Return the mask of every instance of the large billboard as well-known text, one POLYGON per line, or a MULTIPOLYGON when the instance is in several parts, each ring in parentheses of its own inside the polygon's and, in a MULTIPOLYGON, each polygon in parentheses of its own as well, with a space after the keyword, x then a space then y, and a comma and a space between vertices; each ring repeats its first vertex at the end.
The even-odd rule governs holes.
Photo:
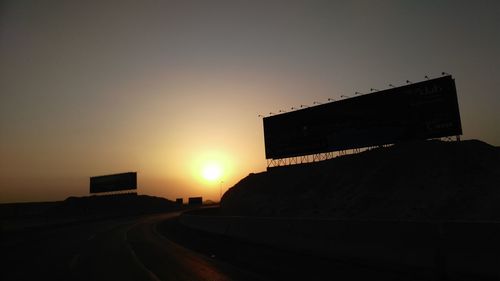
POLYGON ((282 114, 267 117, 263 119, 266 159, 275 159, 372 146, 394 143, 410 140, 434 138, 458 135, 462 134, 460 116, 454 79, 451 75, 363 95, 282 114))
POLYGON ((125 173, 90 177, 90 193, 97 193, 118 191, 125 190, 137 189, 137 172, 129 172, 125 173))

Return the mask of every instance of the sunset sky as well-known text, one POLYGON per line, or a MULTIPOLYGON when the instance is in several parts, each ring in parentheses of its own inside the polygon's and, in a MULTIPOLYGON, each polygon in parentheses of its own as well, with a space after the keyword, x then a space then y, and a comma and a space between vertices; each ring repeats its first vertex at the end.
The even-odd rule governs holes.
POLYGON ((414 82, 422 81, 425 75, 437 78, 443 70, 455 77, 465 139, 479 139, 498 146, 500 142, 500 1, 126 1, 13 1, 0 2, 0 202, 64 200, 67 196, 88 196, 89 176, 131 171, 138 171, 139 193, 170 198, 196 196, 218 200, 220 187, 227 189, 249 173, 264 171, 266 166, 261 119, 258 115, 298 106, 360 92, 367 93, 370 88, 385 89, 389 84, 402 85, 407 79, 414 82), (220 166, 221 177, 210 181, 203 176, 206 166, 220 166))

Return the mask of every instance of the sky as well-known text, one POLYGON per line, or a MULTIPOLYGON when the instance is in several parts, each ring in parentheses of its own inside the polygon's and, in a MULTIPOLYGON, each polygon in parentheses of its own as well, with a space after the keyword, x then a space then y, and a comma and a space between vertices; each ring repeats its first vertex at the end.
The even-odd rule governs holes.
POLYGON ((250 173, 264 171, 266 167, 262 122, 258 115, 297 107, 370 90, 424 80, 424 76, 439 77, 443 71, 452 74, 456 83, 463 129, 463 139, 479 139, 496 146, 500 145, 500 2, 496 1, 178 1, 0 1, 0 203, 13 202, 62 200, 69 196, 88 196, 89 176, 138 171, 138 193, 173 198, 199 196, 218 201, 221 188, 225 190, 250 173), (220 166, 221 177, 213 180, 203 178, 204 169, 211 164, 220 166))

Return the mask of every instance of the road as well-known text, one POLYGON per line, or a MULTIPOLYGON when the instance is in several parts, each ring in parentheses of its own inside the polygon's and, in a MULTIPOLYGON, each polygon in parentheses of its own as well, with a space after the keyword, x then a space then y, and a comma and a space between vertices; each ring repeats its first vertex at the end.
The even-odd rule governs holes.
POLYGON ((179 224, 177 218, 181 212, 168 213, 91 222, 27 231, 5 233, 1 239, 2 270, 0 270, 0 281, 19 280, 143 280, 152 281, 165 280, 184 281, 271 280, 433 280, 432 276, 415 272, 384 270, 379 268, 314 256, 306 253, 299 253, 191 230, 179 224))
POLYGON ((169 240, 157 232, 157 226, 161 221, 179 216, 180 212, 86 223, 57 228, 24 232, 2 237, 2 272, 0 276, 0 280, 148 280, 211 280, 264 280, 262 277, 215 259, 203 255, 183 247, 169 240))

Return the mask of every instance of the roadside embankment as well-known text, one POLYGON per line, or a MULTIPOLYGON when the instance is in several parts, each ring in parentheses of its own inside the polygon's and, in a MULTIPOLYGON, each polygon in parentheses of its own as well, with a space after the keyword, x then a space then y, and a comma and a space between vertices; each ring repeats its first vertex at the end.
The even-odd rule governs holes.
POLYGON ((0 204, 0 230, 11 232, 29 230, 35 228, 50 228, 68 225, 83 222, 110 219, 128 216, 135 216, 155 213, 171 211, 184 208, 171 201, 163 198, 144 195, 128 194, 117 194, 115 195, 109 195, 82 197, 70 197, 63 201, 0 204))
POLYGON ((248 175, 224 194, 221 203, 221 213, 230 216, 335 218, 344 219, 440 220, 500 221, 500 148, 475 140, 457 142, 447 142, 431 140, 403 143, 314 163, 277 167, 264 172, 248 175))
POLYGON ((206 232, 238 238, 244 240, 275 247, 364 264, 399 270, 412 270, 433 272, 439 278, 445 277, 454 280, 498 280, 500 273, 498 262, 500 258, 500 222, 434 221, 372 220, 352 220, 300 218, 277 218, 217 216, 192 213, 183 214, 179 219, 183 225, 206 232))

